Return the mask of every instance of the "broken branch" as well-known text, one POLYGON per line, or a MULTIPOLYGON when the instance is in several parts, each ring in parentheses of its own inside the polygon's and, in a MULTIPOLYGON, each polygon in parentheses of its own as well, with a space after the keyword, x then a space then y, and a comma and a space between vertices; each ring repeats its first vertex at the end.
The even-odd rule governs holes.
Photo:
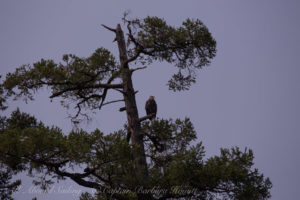
POLYGON ((111 28, 103 24, 101 25, 108 30, 116 33, 116 29, 111 28))

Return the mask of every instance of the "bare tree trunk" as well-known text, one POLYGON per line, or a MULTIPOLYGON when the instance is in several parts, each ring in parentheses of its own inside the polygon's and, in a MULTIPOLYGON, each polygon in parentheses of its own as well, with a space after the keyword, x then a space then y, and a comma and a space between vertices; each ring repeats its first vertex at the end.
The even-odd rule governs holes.
MULTIPOLYGON (((116 30, 116 39, 118 43, 119 54, 120 58, 120 62, 122 71, 123 91, 124 98, 127 117, 129 130, 131 133, 131 141, 133 145, 136 149, 135 154, 135 163, 137 182, 137 186, 140 186, 146 188, 148 183, 148 172, 146 159, 144 146, 143 139, 143 135, 140 124, 137 106, 136 104, 135 93, 132 82, 131 76, 132 74, 129 69, 127 62, 128 59, 127 54, 126 46, 124 38, 124 34, 121 28, 120 24, 118 24, 116 30)), ((150 194, 138 194, 138 199, 152 199, 150 194)))

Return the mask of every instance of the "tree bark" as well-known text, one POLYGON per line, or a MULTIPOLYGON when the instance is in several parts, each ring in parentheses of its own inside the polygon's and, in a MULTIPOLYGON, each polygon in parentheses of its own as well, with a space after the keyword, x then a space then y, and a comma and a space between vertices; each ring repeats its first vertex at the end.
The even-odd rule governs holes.
MULTIPOLYGON (((118 43, 119 54, 122 73, 123 89, 123 94, 124 98, 129 130, 131 134, 131 140, 132 144, 135 149, 134 154, 135 158, 136 178, 137 182, 136 186, 140 187, 147 188, 148 182, 148 171, 143 140, 143 133, 141 128, 140 123, 136 102, 135 93, 133 86, 131 77, 132 75, 128 65, 128 59, 126 46, 123 32, 121 28, 120 24, 118 24, 116 30, 116 39, 118 43)), ((152 199, 150 194, 143 194, 138 194, 138 199, 152 199)))

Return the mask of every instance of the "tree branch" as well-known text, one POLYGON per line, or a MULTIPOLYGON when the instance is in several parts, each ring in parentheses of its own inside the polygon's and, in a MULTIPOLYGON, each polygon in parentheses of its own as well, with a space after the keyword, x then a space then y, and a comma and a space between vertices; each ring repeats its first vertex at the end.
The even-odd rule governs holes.
POLYGON ((134 56, 130 58, 126 61, 127 64, 135 60, 139 57, 142 52, 141 50, 138 50, 134 56))
POLYGON ((85 86, 79 85, 81 86, 77 85, 76 87, 67 88, 61 91, 54 93, 49 97, 52 98, 53 98, 61 95, 66 92, 71 91, 77 90, 90 89, 104 88, 105 89, 122 88, 123 86, 123 84, 94 84, 96 85, 85 86))
POLYGON ((147 115, 143 117, 139 118, 139 122, 141 122, 145 120, 150 119, 156 115, 153 113, 151 114, 147 115))
POLYGON ((102 26, 108 30, 116 33, 116 29, 111 28, 103 24, 101 24, 102 26))
POLYGON ((128 59, 127 58, 126 64, 127 64, 137 59, 140 55, 142 53, 146 55, 151 55, 155 52, 155 48, 154 48, 150 51, 151 50, 146 51, 147 47, 145 47, 136 40, 133 35, 132 31, 130 27, 131 23, 131 21, 127 21, 128 25, 127 23, 128 35, 129 39, 134 43, 136 52, 135 51, 135 55, 128 59))
MULTIPOLYGON (((129 199, 119 194, 115 193, 106 193, 106 191, 108 191, 105 186, 102 185, 95 182, 88 181, 83 178, 90 176, 88 175, 96 175, 97 178, 101 177, 100 176, 95 174, 94 171, 95 170, 86 170, 86 172, 82 174, 78 173, 71 173, 59 170, 59 166, 55 166, 57 167, 54 167, 54 172, 58 175, 64 177, 68 177, 74 181, 78 184, 85 187, 93 188, 101 192, 105 193, 114 198, 121 200, 129 200, 129 199)), ((105 181, 102 178, 98 180, 105 181)))
POLYGON ((165 144, 161 143, 160 142, 159 138, 157 136, 153 136, 144 131, 144 135, 146 135, 152 142, 155 148, 158 152, 163 152, 161 151, 165 150, 165 144))
POLYGON ((141 70, 147 68, 147 66, 143 66, 145 67, 137 67, 139 68, 130 69, 131 72, 138 71, 136 70, 141 70))
POLYGON ((122 107, 118 110, 121 112, 125 111, 126 109, 126 107, 122 107))
POLYGON ((70 173, 65 171, 61 171, 59 168, 66 164, 70 160, 65 160, 57 163, 53 163, 46 161, 42 159, 37 159, 33 157, 29 156, 25 156, 25 155, 21 157, 8 153, 4 152, 0 152, 2 153, 15 158, 20 158, 28 160, 34 163, 37 163, 46 166, 49 171, 54 173, 62 177, 68 177, 74 181, 78 184, 85 187, 92 188, 93 188, 102 192, 114 198, 121 200, 129 200, 128 198, 119 194, 115 193, 107 193, 108 189, 104 186, 95 182, 88 181, 83 178, 85 178, 91 175, 94 175, 94 169, 92 170, 87 170, 83 173, 70 173))
POLYGON ((130 21, 127 21, 128 25, 127 23, 127 28, 129 33, 128 34, 130 40, 134 43, 135 47, 136 51, 137 50, 134 56, 128 59, 127 60, 126 62, 127 64, 137 59, 142 51, 143 47, 137 42, 133 36, 132 31, 130 27, 131 23, 130 21))
MULTIPOLYGON (((105 88, 102 95, 102 100, 99 107, 99 111, 102 107, 104 102, 109 88, 105 88)), ((108 79, 107 83, 108 85, 111 84, 112 81, 118 76, 118 72, 114 72, 116 73, 113 73, 111 77, 108 79)), ((120 87, 113 88, 113 89, 122 88, 123 88, 123 84, 119 84, 122 86, 120 87)))
POLYGON ((104 103, 103 104, 102 106, 104 106, 108 104, 119 102, 121 102, 125 100, 123 99, 118 99, 120 100, 115 100, 104 103))
POLYGON ((124 91, 116 88, 113 88, 113 90, 115 90, 119 92, 124 95, 126 93, 122 92, 124 91))
POLYGON ((11 189, 15 188, 21 184, 21 181, 19 180, 16 181, 10 184, 6 185, 0 185, 0 189, 11 189))

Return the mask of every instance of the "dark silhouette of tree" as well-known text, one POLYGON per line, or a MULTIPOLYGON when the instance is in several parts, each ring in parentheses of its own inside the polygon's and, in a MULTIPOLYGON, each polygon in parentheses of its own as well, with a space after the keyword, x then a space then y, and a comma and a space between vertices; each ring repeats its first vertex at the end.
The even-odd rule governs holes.
POLYGON ((84 110, 100 110, 105 106, 118 102, 124 102, 124 106, 119 111, 126 111, 127 123, 124 129, 106 135, 98 129, 90 133, 83 130, 73 131, 66 135, 58 127, 48 127, 31 116, 18 110, 13 112, 0 136, 0 148, 1 162, 5 163, 16 172, 27 171, 35 175, 42 174, 37 182, 44 188, 51 184, 54 177, 59 180, 69 178, 82 186, 97 189, 97 195, 83 194, 81 199, 206 199, 222 197, 233 199, 266 199, 270 197, 271 182, 255 169, 253 169, 253 152, 247 149, 243 151, 236 147, 231 149, 221 149, 221 155, 204 160, 204 148, 201 142, 193 146, 190 142, 196 140, 196 133, 192 124, 189 119, 157 119, 150 122, 146 120, 153 118, 152 114, 139 118, 132 78, 132 73, 150 66, 152 62, 156 61, 160 62, 165 61, 174 65, 177 71, 168 81, 168 88, 173 91, 188 90, 196 80, 196 70, 210 64, 216 53, 216 42, 207 28, 200 20, 187 19, 180 27, 174 27, 167 24, 164 19, 153 17, 129 20, 125 14, 123 21, 126 28, 125 36, 120 24, 113 28, 102 25, 115 36, 119 52, 119 62, 106 48, 98 48, 89 58, 81 58, 71 54, 64 55, 61 63, 56 63, 52 60, 42 60, 31 65, 25 65, 17 68, 15 72, 7 74, 0 88, 0 105, 4 108, 5 100, 10 97, 18 98, 23 97, 27 100, 34 100, 34 93, 43 87, 48 87, 51 91, 50 99, 61 97, 63 106, 75 105, 76 113, 71 119, 76 123, 83 116, 88 117, 84 110), (112 90, 119 92, 121 97, 115 100, 109 100, 108 96, 112 90), (76 166, 81 168, 81 172, 69 170, 76 166), (131 142, 127 143, 126 136, 128 132, 131 136, 131 142))
POLYGON ((21 183, 20 179, 11 183, 10 182, 11 178, 12 180, 13 171, 7 167, 2 164, 1 163, 0 178, 0 199, 3 200, 9 200, 13 198, 11 196, 13 192, 17 190, 18 187, 21 183))
MULTIPOLYGON (((0 199, 3 200, 11 200, 12 198, 11 196, 13 192, 15 192, 21 183, 20 179, 13 182, 11 182, 12 176, 14 175, 14 171, 4 163, 0 162, 0 199)), ((4 117, 0 117, 0 133, 6 129, 6 118, 4 117)))

